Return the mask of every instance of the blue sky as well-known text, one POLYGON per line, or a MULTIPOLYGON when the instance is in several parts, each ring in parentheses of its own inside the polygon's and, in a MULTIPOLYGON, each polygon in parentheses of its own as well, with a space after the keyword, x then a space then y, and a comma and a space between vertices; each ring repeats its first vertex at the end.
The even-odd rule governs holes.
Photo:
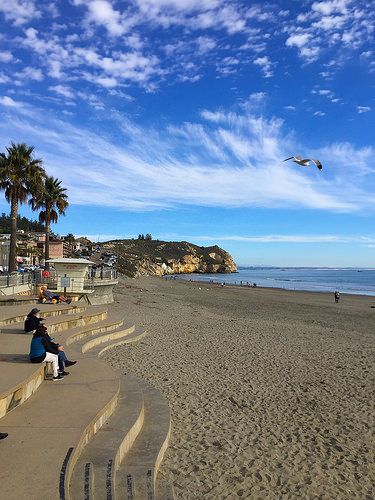
MULTIPOLYGON (((358 266, 374 267, 375 165, 374 127, 375 91, 375 11, 371 2, 346 0, 257 2, 228 0, 72 0, 68 1, 0 0, 0 151, 14 141, 35 146, 36 156, 43 159, 47 172, 61 180, 68 190, 70 206, 66 216, 53 229, 61 234, 71 232, 97 240, 136 236, 140 233, 151 233, 157 239, 186 240, 202 245, 218 244, 230 252, 238 264, 358 266), (306 168, 282 160, 294 154, 322 160, 323 172, 312 166, 306 168)), ((9 211, 5 200, 0 197, 0 211, 9 211)), ((20 213, 30 215, 26 207, 20 213)))

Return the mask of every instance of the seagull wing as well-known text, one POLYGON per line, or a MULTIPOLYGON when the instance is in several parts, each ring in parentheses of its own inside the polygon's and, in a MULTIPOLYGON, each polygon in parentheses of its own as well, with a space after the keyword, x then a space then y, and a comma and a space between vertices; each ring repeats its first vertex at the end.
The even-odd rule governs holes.
POLYGON ((293 155, 292 157, 290 157, 282 161, 287 161, 295 158, 293 155))
POLYGON ((317 168, 321 171, 323 169, 322 165, 320 161, 316 159, 312 159, 312 160, 315 164, 317 168))

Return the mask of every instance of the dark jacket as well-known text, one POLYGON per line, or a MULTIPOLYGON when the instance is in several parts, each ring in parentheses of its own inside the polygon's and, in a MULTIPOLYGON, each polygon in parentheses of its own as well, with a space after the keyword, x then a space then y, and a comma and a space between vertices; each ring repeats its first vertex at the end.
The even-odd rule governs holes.
POLYGON ((43 318, 40 318, 32 314, 33 315, 28 315, 26 318, 24 326, 24 331, 27 333, 36 330, 41 321, 43 321, 43 318))
POLYGON ((30 350, 29 358, 31 362, 36 363, 41 363, 45 358, 47 352, 58 355, 59 354, 58 345, 50 341, 48 334, 40 334, 34 333, 31 343, 30 350))

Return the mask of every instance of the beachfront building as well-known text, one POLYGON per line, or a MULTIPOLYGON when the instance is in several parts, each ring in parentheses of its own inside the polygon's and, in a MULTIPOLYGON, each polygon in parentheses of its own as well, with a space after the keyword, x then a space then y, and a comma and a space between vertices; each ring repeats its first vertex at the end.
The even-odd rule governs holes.
POLYGON ((92 244, 91 241, 84 237, 80 237, 82 238, 78 238, 73 242, 71 244, 72 251, 76 254, 85 253, 91 251, 92 244))
MULTIPOLYGON (((69 254, 69 244, 62 239, 57 239, 51 238, 49 242, 49 252, 50 258, 56 259, 59 258, 66 258, 69 254)), ((44 255, 45 249, 45 235, 41 235, 43 236, 39 236, 37 244, 42 251, 42 255, 44 255)))

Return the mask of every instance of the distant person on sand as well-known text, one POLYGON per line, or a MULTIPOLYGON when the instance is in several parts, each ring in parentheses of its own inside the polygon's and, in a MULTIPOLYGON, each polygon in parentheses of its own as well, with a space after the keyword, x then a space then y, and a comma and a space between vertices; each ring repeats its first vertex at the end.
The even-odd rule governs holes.
POLYGON ((339 291, 335 291, 334 293, 335 303, 338 303, 340 299, 340 295, 339 291))

